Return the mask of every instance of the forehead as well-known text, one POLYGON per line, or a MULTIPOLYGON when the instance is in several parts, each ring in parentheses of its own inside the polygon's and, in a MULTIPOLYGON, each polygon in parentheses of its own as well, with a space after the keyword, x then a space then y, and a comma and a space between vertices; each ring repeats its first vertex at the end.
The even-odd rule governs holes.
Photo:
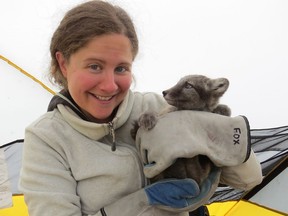
POLYGON ((96 36, 91 39, 81 48, 74 53, 74 56, 81 56, 84 58, 94 58, 92 57, 98 58, 102 57, 107 59, 112 58, 123 58, 123 61, 132 61, 133 58, 132 53, 132 47, 130 41, 125 35, 119 34, 108 34, 106 35, 96 36))
POLYGON ((86 48, 88 47, 103 48, 119 50, 132 51, 132 47, 129 39, 125 35, 119 34, 104 34, 106 35, 96 36, 89 40, 85 46, 86 48))

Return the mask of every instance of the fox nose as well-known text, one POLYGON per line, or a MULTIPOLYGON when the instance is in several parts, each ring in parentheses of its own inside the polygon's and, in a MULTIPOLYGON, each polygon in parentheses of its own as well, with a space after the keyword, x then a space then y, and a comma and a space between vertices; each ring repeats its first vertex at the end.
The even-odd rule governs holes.
POLYGON ((167 91, 163 91, 162 93, 164 97, 165 96, 167 95, 167 91))

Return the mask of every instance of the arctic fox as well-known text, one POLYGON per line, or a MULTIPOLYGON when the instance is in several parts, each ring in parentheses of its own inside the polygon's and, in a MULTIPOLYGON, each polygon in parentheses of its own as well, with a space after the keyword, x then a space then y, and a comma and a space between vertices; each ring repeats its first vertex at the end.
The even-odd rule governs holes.
MULTIPOLYGON (((180 79, 180 80, 176 85, 169 89, 162 92, 163 96, 169 105, 168 107, 159 114, 152 112, 146 112, 141 115, 131 131, 131 136, 135 139, 138 128, 142 127, 147 130, 151 129, 156 125, 158 117, 164 115, 169 112, 180 110, 195 110, 216 113, 221 115, 230 116, 231 114, 231 110, 227 105, 219 104, 219 100, 229 87, 229 81, 225 78, 211 79, 202 75, 188 75, 180 79)), ((200 185, 208 175, 213 165, 209 158, 203 155, 199 155, 192 158, 179 158, 169 167, 161 173, 150 180, 152 183, 165 178, 192 178, 200 185)))

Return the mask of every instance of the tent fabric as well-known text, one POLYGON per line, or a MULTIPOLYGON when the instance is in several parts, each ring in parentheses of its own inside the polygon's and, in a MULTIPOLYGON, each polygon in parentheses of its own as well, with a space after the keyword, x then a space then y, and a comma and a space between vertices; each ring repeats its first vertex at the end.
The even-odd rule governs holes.
POLYGON ((13 203, 13 207, 11 208, 0 209, 0 216, 29 216, 28 211, 28 209, 26 205, 24 200, 24 196, 22 195, 15 195, 12 197, 13 203))
POLYGON ((6 157, 8 175, 11 189, 11 191, 14 195, 17 194, 21 194, 21 193, 18 189, 18 183, 20 172, 22 161, 22 155, 24 139, 19 139, 21 140, 16 140, 6 145, 0 147, 4 150, 5 159, 6 157))
POLYGON ((263 129, 253 130, 251 131, 252 135, 253 149, 257 155, 258 154, 259 154, 259 158, 262 154, 266 153, 266 158, 261 162, 263 175, 265 176, 272 170, 275 165, 276 164, 288 154, 288 126, 284 126, 286 127, 282 127, 267 129, 263 129), (269 152, 273 154, 274 155, 269 157, 269 152))
POLYGON ((209 212, 211 216, 239 216, 250 215, 257 216, 255 215, 264 216, 282 216, 287 215, 287 214, 270 209, 264 206, 261 206, 255 203, 254 203, 247 201, 242 200, 240 201, 234 201, 218 202, 208 205, 209 212))
MULTIPOLYGON (((248 192, 243 195, 242 199, 249 200, 254 199, 255 194, 257 197, 258 192, 262 193, 263 191, 260 190, 264 189, 269 188, 269 184, 273 182, 274 181, 278 182, 277 185, 277 187, 279 187, 279 191, 278 192, 283 194, 283 193, 287 192, 287 188, 288 186, 287 181, 285 179, 285 172, 287 177, 286 178, 287 179, 288 175, 287 176, 288 170, 288 155, 286 155, 286 156, 282 161, 281 159, 280 163, 275 166, 274 167, 265 177, 262 182, 262 183, 256 186, 248 192), (284 180, 281 179, 283 179, 284 177, 284 180), (286 188, 282 188, 285 187, 286 187, 286 188)), ((275 192, 278 188, 275 188, 274 190, 275 192)), ((274 198, 276 197, 275 195, 274 198)))
POLYGON ((18 188, 18 183, 20 172, 22 161, 22 155, 24 139, 20 139, 0 146, 1 151, 3 152, 3 156, 5 157, 5 161, 7 171, 7 175, 9 182, 9 188, 13 195, 17 194, 21 194, 21 193, 18 188))
POLYGON ((2 208, 6 208, 12 206, 12 194, 10 186, 10 182, 9 179, 7 166, 5 154, 3 149, 0 149, 0 174, 1 172, 0 179, 0 209, 2 208))
MULTIPOLYGON (((278 172, 272 172, 281 162, 285 163, 284 158, 288 156, 288 126, 281 127, 262 129, 251 129, 251 146, 255 153, 261 164, 262 172, 264 178, 273 178, 272 174, 278 172)), ((209 202, 216 202, 236 200, 240 200, 245 196, 246 192, 241 190, 230 188, 232 187, 227 187, 218 187, 215 193, 212 197, 209 202)), ((263 183, 261 186, 265 186, 263 183)))

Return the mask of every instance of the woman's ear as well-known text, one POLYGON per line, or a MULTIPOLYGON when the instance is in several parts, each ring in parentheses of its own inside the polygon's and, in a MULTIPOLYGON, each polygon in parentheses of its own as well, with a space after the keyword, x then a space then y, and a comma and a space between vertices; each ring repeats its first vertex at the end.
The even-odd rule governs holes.
POLYGON ((67 62, 65 58, 61 52, 57 51, 55 55, 56 55, 56 58, 61 71, 64 77, 67 78, 67 62))

